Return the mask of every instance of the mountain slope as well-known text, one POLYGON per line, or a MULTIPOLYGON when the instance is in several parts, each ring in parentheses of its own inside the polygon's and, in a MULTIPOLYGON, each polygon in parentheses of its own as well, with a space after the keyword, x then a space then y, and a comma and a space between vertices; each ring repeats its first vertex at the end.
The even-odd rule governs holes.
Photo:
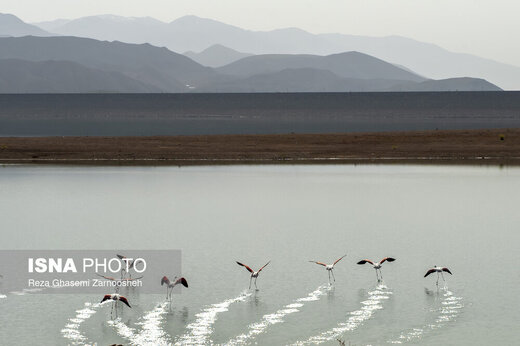
POLYGON ((494 85, 483 80, 470 78, 444 80, 410 81, 393 79, 375 78, 370 79, 362 78, 343 78, 328 70, 309 68, 289 68, 281 71, 254 75, 204 87, 201 91, 212 92, 371 92, 394 91, 496 91, 501 90, 494 85))
POLYGON ((224 74, 240 76, 251 76, 257 74, 263 74, 281 71, 286 69, 309 68, 323 70, 327 70, 343 78, 368 79, 388 79, 408 81, 424 81, 424 78, 381 60, 362 53, 354 52, 348 52, 326 56, 306 55, 258 55, 245 58, 233 63, 217 69, 217 71, 224 74))
POLYGON ((173 92, 180 92, 187 91, 194 87, 207 84, 216 80, 218 76, 212 69, 202 66, 182 55, 174 53, 164 48, 159 48, 146 44, 139 45, 116 42, 103 42, 90 39, 71 37, 22 37, 20 38, 0 38, 0 59, 19 59, 31 61, 45 61, 49 60, 70 61, 89 67, 102 70, 118 72, 164 91, 173 92))
POLYGON ((252 54, 245 53, 239 52, 221 45, 216 44, 198 53, 191 51, 189 51, 182 54, 204 66, 213 67, 220 67, 231 63, 252 55, 252 54))
POLYGON ((429 80, 418 83, 408 83, 391 87, 389 91, 440 91, 501 91, 502 89, 491 83, 483 79, 469 78, 453 78, 441 80, 429 80))
POLYGON ((402 37, 393 36, 387 37, 372 37, 337 34, 312 34, 296 28, 291 28, 262 32, 250 31, 209 19, 188 16, 180 18, 170 23, 154 22, 153 26, 147 21, 135 19, 125 22, 119 17, 101 16, 97 18, 87 17, 90 24, 79 25, 85 18, 74 20, 55 28, 55 32, 62 34, 83 36, 106 40, 117 40, 133 43, 148 42, 155 45, 166 46, 175 52, 201 51, 215 44, 220 44, 235 50, 255 54, 304 54, 327 55, 348 51, 356 51, 368 54, 391 63, 402 65, 421 75, 437 79, 468 76, 482 78, 507 89, 520 89, 520 68, 471 55, 454 53, 432 44, 425 43, 402 37))
POLYGON ((4 14, 0 13, 0 36, 10 36, 17 37, 30 35, 35 36, 51 36, 51 34, 44 30, 34 25, 28 24, 24 22, 15 16, 10 14, 4 14))
POLYGON ((51 61, 35 62, 13 59, 4 59, 0 61, 0 93, 85 93, 102 92, 135 93, 159 92, 160 90, 135 80, 116 72, 109 72, 101 71, 85 67, 76 63, 65 61, 51 61))

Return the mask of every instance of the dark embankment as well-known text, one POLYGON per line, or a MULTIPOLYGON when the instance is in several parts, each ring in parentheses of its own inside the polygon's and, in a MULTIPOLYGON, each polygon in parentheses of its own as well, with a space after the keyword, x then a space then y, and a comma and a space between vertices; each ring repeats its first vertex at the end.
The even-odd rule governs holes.
POLYGON ((26 138, 8 137, 0 138, 0 162, 5 163, 113 164, 144 165, 166 164, 175 165, 203 164, 288 163, 450 163, 459 164, 520 164, 520 129, 507 129, 503 130, 476 130, 332 134, 247 135, 173 136, 138 137, 32 137, 26 138))

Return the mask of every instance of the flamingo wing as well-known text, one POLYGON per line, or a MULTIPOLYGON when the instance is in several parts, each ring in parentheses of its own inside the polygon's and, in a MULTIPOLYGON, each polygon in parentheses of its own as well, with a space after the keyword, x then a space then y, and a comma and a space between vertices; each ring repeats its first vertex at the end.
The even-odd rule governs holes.
POLYGON ((168 286, 170 285, 170 281, 167 276, 163 276, 163 278, 161 280, 161 286, 165 284, 168 286))
POLYGON ((271 261, 268 262, 262 267, 257 271, 259 272, 263 270, 261 269, 264 269, 270 262, 271 261))
POLYGON ((133 278, 126 278, 121 281, 133 281, 138 280, 143 278, 143 276, 139 276, 141 277, 133 278))
POLYGON ((115 255, 121 260, 125 259, 127 257, 119 254, 115 255))
POLYGON ((254 271, 248 266, 237 261, 236 262, 237 264, 246 268, 249 272, 253 273, 254 271))
POLYGON ((107 280, 116 281, 116 279, 112 277, 109 277, 101 275, 97 273, 95 274, 107 280))
POLYGON ((324 266, 326 266, 326 264, 321 262, 315 261, 309 261, 309 262, 324 266))
POLYGON ((335 261, 333 264, 334 265, 344 258, 346 255, 345 253, 345 255, 335 261))
POLYGON ((102 303, 108 300, 112 299, 112 296, 109 294, 106 295, 105 294, 101 302, 102 303))
POLYGON ((182 278, 178 278, 175 282, 175 285, 180 284, 181 284, 185 287, 188 288, 188 284, 187 280, 183 277, 180 277, 182 278))
POLYGON ((431 274, 436 272, 436 271, 435 269, 431 269, 429 270, 428 270, 424 276, 425 277, 426 277, 431 274))
POLYGON ((381 264, 385 262, 386 261, 391 262, 395 261, 395 258, 387 257, 383 258, 379 263, 381 264))
POLYGON ((131 307, 127 299, 128 298, 126 298, 122 296, 120 296, 119 299, 121 301, 125 304, 130 308, 131 308, 131 307))
POLYGON ((374 263, 370 260, 364 259, 366 260, 362 260, 356 263, 359 265, 362 265, 366 263, 369 263, 373 265, 374 263))
POLYGON ((453 275, 449 269, 445 267, 441 269, 443 270, 442 271, 449 273, 451 275, 453 275))

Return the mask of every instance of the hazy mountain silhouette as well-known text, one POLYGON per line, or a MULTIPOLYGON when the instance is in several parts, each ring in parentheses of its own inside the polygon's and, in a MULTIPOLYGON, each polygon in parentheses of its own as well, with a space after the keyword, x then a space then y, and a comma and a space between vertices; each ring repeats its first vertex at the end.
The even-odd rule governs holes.
POLYGON ((337 34, 312 34, 300 29, 291 28, 262 32, 246 30, 209 19, 200 18, 195 16, 186 16, 169 23, 160 22, 150 18, 129 18, 110 16, 96 16, 77 19, 53 27, 56 33, 94 38, 104 40, 117 40, 133 43, 149 43, 160 46, 165 46, 176 52, 194 51, 198 52, 218 43, 235 50, 255 54, 304 54, 327 55, 348 51, 356 51, 368 54, 391 63, 402 65, 421 75, 437 79, 468 76, 482 78, 508 89, 520 89, 520 68, 471 55, 454 53, 432 44, 425 43, 402 37, 393 36, 385 37, 371 37, 337 34))
POLYGON ((343 78, 368 79, 387 79, 407 81, 424 81, 424 78, 381 60, 365 54, 357 52, 347 52, 339 54, 335 54, 327 56, 307 55, 258 55, 245 58, 217 69, 220 73, 244 77, 259 74, 263 74, 275 72, 287 69, 308 68, 327 70, 343 78))
POLYGON ((17 37, 30 35, 37 36, 51 36, 52 34, 34 25, 28 24, 24 22, 15 16, 10 14, 4 14, 0 13, 0 36, 10 36, 17 37))
POLYGON ((85 67, 76 63, 67 61, 51 61, 35 62, 13 59, 4 59, 0 61, 0 93, 82 93, 105 92, 143 93, 150 92, 158 92, 161 90, 132 79, 122 74, 115 72, 109 72, 97 70, 85 67))
POLYGON ((465 91, 470 90, 489 91, 502 90, 494 85, 483 80, 470 78, 443 80, 436 81, 430 80, 419 82, 407 80, 376 78, 369 79, 365 78, 344 78, 328 70, 309 68, 288 68, 281 71, 270 73, 258 74, 203 87, 201 91, 214 92, 364 92, 387 91, 465 91))
POLYGON ((427 83, 424 78, 376 58, 361 53, 351 52, 326 56, 300 55, 264 55, 247 57, 218 69, 205 67, 182 55, 147 44, 130 44, 118 42, 97 41, 93 39, 63 36, 59 37, 42 37, 27 36, 0 38, 0 59, 4 59, 0 73, 4 92, 78 92, 86 91, 125 92, 252 92, 329 91, 365 91, 406 90, 469 90, 496 89, 483 81, 457 80, 444 82, 434 81, 427 83))
POLYGON ((201 65, 184 56, 170 51, 165 48, 159 48, 146 44, 137 45, 118 42, 103 42, 91 39, 72 37, 28 37, 15 38, 0 38, 0 59, 19 59, 31 61, 45 61, 49 60, 70 61, 92 68, 108 71, 118 72, 164 91, 173 92, 189 91, 191 87, 196 87, 216 81, 218 77, 216 72, 209 68, 201 65))
POLYGON ((471 78, 453 78, 441 80, 429 80, 418 83, 405 83, 401 85, 396 85, 388 89, 390 91, 501 91, 502 89, 491 83, 483 79, 471 78))
POLYGON ((186 56, 202 65, 212 67, 220 67, 231 63, 241 59, 253 55, 251 54, 239 52, 221 45, 216 44, 198 53, 190 51, 183 53, 186 56))

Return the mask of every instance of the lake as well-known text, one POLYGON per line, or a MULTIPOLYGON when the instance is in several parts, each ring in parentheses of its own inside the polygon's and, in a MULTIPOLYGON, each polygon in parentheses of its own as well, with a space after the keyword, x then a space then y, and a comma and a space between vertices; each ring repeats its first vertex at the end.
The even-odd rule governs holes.
POLYGON ((5 292, 0 285, 0 340, 7 345, 128 344, 151 345, 170 344, 218 344, 247 345, 338 344, 337 337, 358 346, 403 343, 427 345, 464 345, 515 344, 520 338, 519 323, 520 243, 520 168, 488 166, 373 165, 319 165, 175 167, 85 167, 10 165, 0 166, 0 228, 3 249, 114 249, 178 249, 182 251, 182 272, 190 286, 174 296, 171 304, 166 303, 164 295, 141 294, 136 290, 125 293, 132 304, 115 319, 110 317, 110 304, 100 305, 100 295, 40 294, 31 291, 5 292), (397 259, 382 265, 383 282, 377 282, 373 268, 355 263, 366 258, 376 260, 389 256, 397 259), (234 262, 241 261, 256 269, 272 261, 259 275, 258 290, 249 290, 249 273, 234 262), (308 260, 331 262, 345 254, 345 258, 335 265, 336 284, 329 286, 326 270, 308 260), (453 272, 436 287, 436 276, 422 277, 432 265, 446 266, 453 272))

